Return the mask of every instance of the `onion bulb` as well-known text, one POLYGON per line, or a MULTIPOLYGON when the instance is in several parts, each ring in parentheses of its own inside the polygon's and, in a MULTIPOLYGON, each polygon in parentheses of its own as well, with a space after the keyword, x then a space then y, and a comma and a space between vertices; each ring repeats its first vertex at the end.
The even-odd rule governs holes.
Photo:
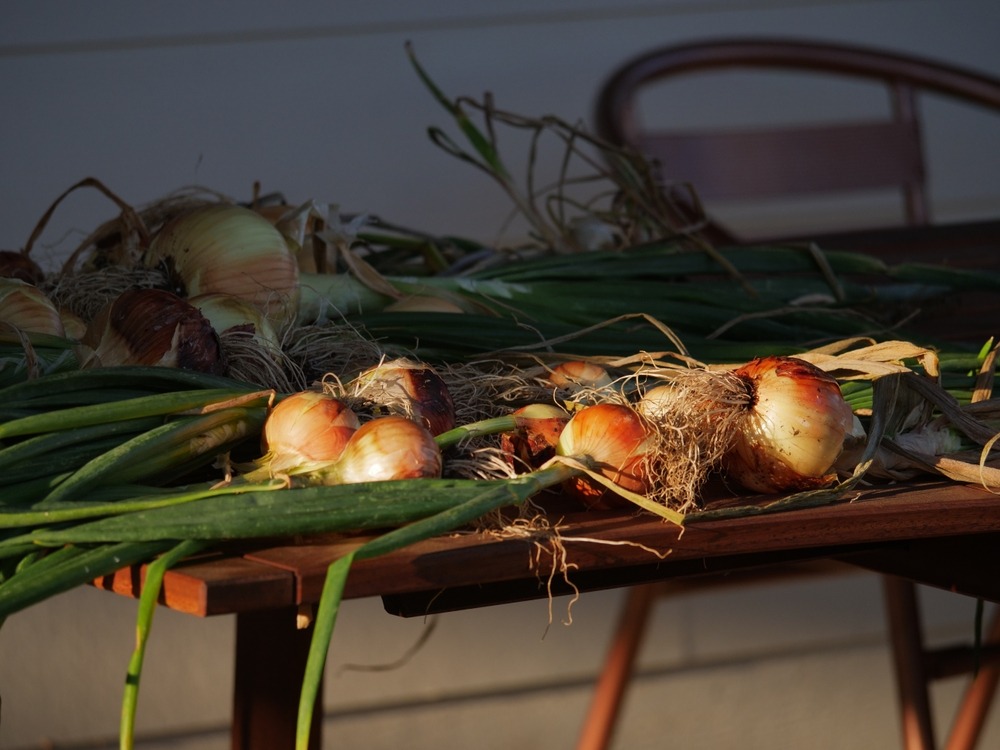
POLYGON ((165 266, 188 297, 211 293, 226 293, 248 300, 264 313, 277 330, 282 330, 296 319, 299 296, 298 267, 293 250, 279 230, 268 220, 252 210, 233 204, 215 203, 200 206, 177 215, 165 224, 153 238, 145 256, 146 266, 165 266))
POLYGON ((280 347, 280 339, 267 317, 246 299, 228 294, 214 293, 199 295, 189 298, 188 302, 198 309, 208 320, 216 331, 221 335, 234 330, 249 332, 273 347, 280 347))
MULTIPOLYGON (((641 495, 647 494, 649 481, 648 459, 655 446, 654 430, 650 423, 636 411, 627 405, 614 403, 600 403, 584 407, 576 412, 561 432, 556 448, 557 455, 574 459, 627 491, 641 495)), ((589 476, 583 475, 567 481, 566 490, 590 508, 605 508, 627 504, 626 500, 615 494, 613 490, 589 476)))
POLYGON ((538 468, 555 455, 556 444, 571 416, 563 409, 552 404, 536 403, 519 408, 513 412, 516 428, 501 435, 501 448, 512 464, 516 463, 531 468, 538 468))
POLYGON ((108 304, 89 324, 82 340, 82 367, 106 367, 124 365, 138 365, 176 367, 220 374, 224 369, 218 336, 208 321, 195 307, 171 292, 157 289, 133 289, 122 293, 108 304))
POLYGON ((43 282, 45 277, 44 271, 27 253, 10 250, 0 250, 0 277, 18 279, 37 286, 43 282))
POLYGON ((46 294, 32 284, 16 278, 0 278, 0 320, 24 332, 38 333, 61 337, 66 335, 61 315, 46 294))
POLYGON ((264 455, 254 463, 255 471, 247 478, 254 479, 259 475, 293 475, 314 471, 332 464, 340 458, 348 441, 360 426, 357 415, 343 402, 333 396, 313 391, 300 391, 284 398, 270 411, 262 431, 261 444, 264 455))
POLYGON ((432 435, 424 426, 403 416, 390 415, 365 422, 349 439, 338 461, 331 466, 312 475, 312 481, 324 484, 340 484, 440 477, 442 470, 442 459, 440 450, 432 435))
POLYGON ((402 358, 381 363, 361 373, 349 384, 349 391, 360 400, 388 413, 406 416, 422 423, 434 436, 452 429, 456 422, 454 402, 445 381, 435 369, 427 364, 402 358))
POLYGON ((743 419, 735 432, 733 445, 723 458, 723 467, 729 476, 747 489, 763 493, 806 490, 826 486, 837 476, 831 470, 853 428, 853 412, 844 399, 836 379, 810 363, 793 357, 772 356, 753 360, 732 372, 745 386, 747 397, 743 419))

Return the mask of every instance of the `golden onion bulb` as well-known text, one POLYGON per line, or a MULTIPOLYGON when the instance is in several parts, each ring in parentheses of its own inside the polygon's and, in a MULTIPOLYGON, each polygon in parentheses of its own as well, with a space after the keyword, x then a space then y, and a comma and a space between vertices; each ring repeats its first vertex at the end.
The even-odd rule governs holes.
POLYGON ((358 417, 345 403, 330 395, 313 391, 301 391, 285 397, 270 412, 262 430, 262 448, 265 455, 254 464, 271 476, 300 474, 328 466, 340 458, 349 439, 360 426, 358 417))
POLYGON ((442 470, 442 458, 440 450, 431 433, 421 424, 402 416, 392 415, 377 418, 363 424, 348 441, 340 458, 331 469, 320 472, 320 481, 327 484, 340 484, 440 477, 442 470))
POLYGON ((845 401, 835 378, 808 362, 792 357, 773 356, 756 359, 735 370, 733 374, 745 384, 748 397, 745 416, 732 447, 723 458, 723 467, 729 477, 748 489, 763 493, 806 490, 824 486, 836 479, 831 470, 853 429, 854 419, 852 409, 845 401))
POLYGON ((298 267, 294 252, 281 232, 268 220, 250 209, 227 203, 215 203, 200 206, 177 215, 165 224, 153 238, 145 256, 146 266, 163 265, 183 289, 183 295, 190 297, 213 293, 229 294, 246 299, 263 312, 276 329, 282 330, 293 322, 297 315, 299 295, 298 267))
MULTIPOLYGON (((561 432, 556 448, 557 455, 574 459, 629 492, 645 495, 649 488, 648 457, 654 446, 654 431, 650 423, 635 410, 626 405, 608 402, 591 405, 576 412, 561 432)), ((584 475, 568 481, 566 489, 590 508, 605 508, 628 503, 607 487, 589 476, 584 475)))

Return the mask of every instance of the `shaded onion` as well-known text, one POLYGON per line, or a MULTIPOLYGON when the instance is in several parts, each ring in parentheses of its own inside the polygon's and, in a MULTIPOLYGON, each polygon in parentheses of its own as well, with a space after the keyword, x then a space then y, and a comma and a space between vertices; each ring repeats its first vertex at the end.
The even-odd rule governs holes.
POLYGON ((446 383, 434 368, 427 364, 401 358, 379 364, 366 370, 356 377, 350 385, 351 392, 364 401, 383 408, 390 413, 399 414, 416 419, 436 436, 453 428, 456 423, 454 402, 446 383))
POLYGON ((193 306, 173 293, 156 289, 134 289, 122 293, 111 302, 89 323, 82 340, 84 354, 81 358, 83 367, 135 365, 176 367, 220 374, 224 371, 218 336, 206 318, 193 306))
POLYGON ((183 294, 190 297, 211 293, 231 294, 248 300, 264 313, 279 331, 294 321, 297 313, 299 295, 298 268, 295 256, 285 237, 265 218, 250 209, 231 204, 219 203, 204 205, 179 214, 162 227, 150 243, 145 259, 148 266, 165 265, 183 287, 183 294))
POLYGON ((22 331, 64 337, 65 329, 59 312, 45 293, 32 284, 17 278, 0 278, 0 319, 22 331))

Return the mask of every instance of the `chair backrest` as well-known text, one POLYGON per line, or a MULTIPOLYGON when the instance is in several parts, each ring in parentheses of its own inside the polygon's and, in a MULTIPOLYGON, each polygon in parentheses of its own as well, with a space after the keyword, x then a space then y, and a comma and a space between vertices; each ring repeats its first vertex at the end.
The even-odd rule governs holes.
POLYGON ((658 162, 663 180, 690 184, 711 215, 712 200, 772 199, 779 196, 840 193, 887 188, 897 189, 903 197, 902 222, 917 225, 931 222, 931 213, 926 191, 927 180, 918 95, 925 90, 1000 111, 1000 80, 980 73, 911 56, 860 47, 821 42, 750 38, 701 42, 654 49, 622 64, 600 87, 593 115, 597 134, 613 144, 631 146, 658 162), (732 70, 806 72, 874 82, 885 87, 890 101, 889 114, 883 118, 777 126, 677 131, 646 126, 639 118, 638 96, 654 83, 695 73, 732 70))

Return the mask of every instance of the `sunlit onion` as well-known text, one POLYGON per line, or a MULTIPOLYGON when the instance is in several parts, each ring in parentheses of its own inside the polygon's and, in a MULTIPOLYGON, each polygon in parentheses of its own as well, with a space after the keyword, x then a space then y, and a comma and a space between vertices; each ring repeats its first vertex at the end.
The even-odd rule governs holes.
POLYGON ((763 493, 805 490, 824 486, 836 479, 831 470, 852 430, 854 413, 843 397, 836 379, 808 362, 797 358, 772 356, 756 359, 735 370, 733 374, 743 382, 747 395, 745 417, 735 435, 735 443, 722 461, 729 477, 748 489, 763 493))
POLYGON ((300 474, 328 466, 340 458, 348 441, 360 426, 357 416, 345 403, 331 396, 313 391, 302 391, 283 398, 273 409, 266 420, 262 433, 262 449, 265 455, 255 463, 270 476, 300 474))
POLYGON ((431 433, 422 425, 406 417, 391 415, 367 421, 355 432, 347 443, 339 460, 331 467, 313 475, 316 482, 327 484, 344 484, 439 477, 442 471, 442 460, 441 453, 431 433))
MULTIPOLYGON (((649 422, 630 406, 614 403, 602 403, 588 406, 576 412, 562 431, 556 447, 557 455, 575 459, 593 471, 602 475, 622 489, 641 495, 647 494, 649 477, 648 457, 655 443, 653 429, 649 422)), ((607 487, 589 476, 580 476, 567 483, 566 490, 590 508, 603 508, 628 504, 607 487)))

